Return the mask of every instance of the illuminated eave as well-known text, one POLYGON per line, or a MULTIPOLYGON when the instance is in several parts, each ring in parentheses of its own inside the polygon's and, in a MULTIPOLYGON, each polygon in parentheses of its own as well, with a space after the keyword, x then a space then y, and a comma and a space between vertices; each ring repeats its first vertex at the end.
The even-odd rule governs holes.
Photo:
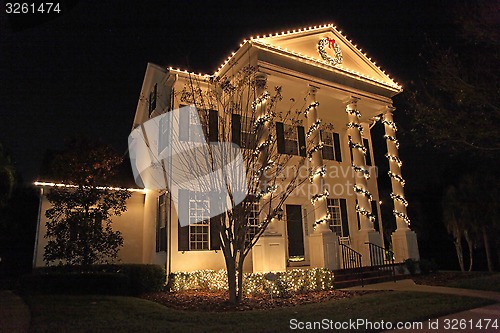
MULTIPOLYGON (((68 184, 50 182, 36 181, 33 183, 35 186, 39 186, 46 187, 44 186, 53 187, 72 188, 76 188, 79 186, 68 184)), ((131 192, 136 192, 144 194, 146 194, 147 190, 143 189, 130 188, 110 187, 106 187, 100 186, 95 188, 105 190, 110 190, 123 191, 125 190, 131 192)))
POLYGON ((326 24, 318 26, 312 26, 308 27, 272 33, 267 35, 252 37, 243 40, 240 44, 240 48, 229 55, 212 75, 192 72, 182 69, 170 67, 166 68, 171 72, 186 75, 195 76, 201 79, 209 79, 216 76, 219 76, 226 66, 245 45, 257 44, 265 47, 270 50, 278 51, 281 55, 287 55, 298 60, 306 61, 311 64, 324 69, 333 70, 339 73, 355 79, 389 89, 395 92, 400 92, 403 90, 401 85, 396 82, 383 70, 365 53, 360 48, 338 30, 334 24, 326 24), (281 36, 286 36, 319 30, 323 30, 328 28, 332 28, 354 47, 355 51, 364 56, 382 73, 388 77, 390 81, 382 81, 347 68, 340 68, 332 65, 325 61, 322 61, 312 57, 307 56, 295 51, 281 48, 277 46, 262 41, 262 38, 267 38, 281 36))
MULTIPOLYGON (((402 92, 402 86, 391 79, 387 73, 378 66, 376 64, 370 57, 359 48, 339 30, 337 30, 335 25, 331 24, 325 24, 318 26, 311 26, 307 28, 303 28, 278 32, 266 35, 254 37, 253 36, 248 39, 244 39, 240 44, 240 48, 247 44, 251 44, 253 43, 263 45, 270 49, 274 49, 279 51, 283 54, 287 54, 299 59, 307 60, 318 67, 329 69, 334 69, 341 73, 347 74, 347 75, 361 80, 367 82, 388 88, 396 92, 402 92), (366 76, 361 73, 345 68, 340 68, 333 66, 325 61, 319 60, 288 49, 283 49, 277 46, 262 41, 262 38, 267 38, 281 36, 285 36, 326 29, 327 28, 332 28, 354 47, 356 51, 363 55, 382 73, 388 77, 390 81, 382 81, 372 77, 366 76)), ((226 58, 226 60, 221 64, 213 75, 218 76, 226 65, 228 64, 237 52, 236 51, 226 58)))

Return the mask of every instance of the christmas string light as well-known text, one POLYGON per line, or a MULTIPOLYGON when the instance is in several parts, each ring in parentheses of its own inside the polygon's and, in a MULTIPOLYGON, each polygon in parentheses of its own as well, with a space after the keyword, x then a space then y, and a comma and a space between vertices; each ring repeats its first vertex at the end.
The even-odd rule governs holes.
POLYGON ((254 132, 255 134, 258 130, 258 128, 266 122, 271 121, 274 116, 275 115, 271 112, 270 112, 258 117, 254 122, 253 134, 254 132))
POLYGON ((329 223, 329 222, 331 218, 331 217, 330 213, 327 213, 327 214, 324 218, 316 220, 314 223, 314 228, 318 225, 322 223, 329 223))
POLYGON ((356 143, 351 140, 349 140, 349 145, 351 149, 354 148, 360 150, 365 156, 367 152, 366 146, 356 143))
POLYGON ((321 119, 317 119, 311 126, 308 130, 306 134, 307 137, 309 138, 312 133, 317 129, 318 129, 322 121, 321 119))
POLYGON ((359 130, 360 134, 363 135, 363 128, 361 124, 352 122, 348 122, 350 123, 347 123, 347 127, 351 129, 355 128, 359 130))
POLYGON ((348 113, 350 115, 356 115, 357 118, 360 118, 361 117, 361 113, 356 109, 346 109, 346 113, 348 113))
POLYGON ((315 171, 313 172, 311 172, 310 177, 309 179, 311 183, 313 183, 314 177, 317 176, 325 176, 327 171, 325 165, 323 165, 315 171))
POLYGON ((258 192, 256 196, 258 200, 265 196, 273 192, 277 189, 277 186, 275 185, 270 185, 265 188, 267 189, 264 189, 258 192))
POLYGON ((314 108, 319 106, 319 101, 318 103, 317 101, 312 103, 305 109, 304 114, 304 116, 307 118, 309 111, 314 108))
POLYGON ((395 123, 394 122, 389 120, 383 119, 381 122, 382 124, 387 125, 391 127, 392 127, 395 132, 397 131, 397 127, 395 123))
POLYGON ((371 201, 373 200, 372 196, 370 192, 362 188, 358 185, 354 185, 353 187, 355 191, 356 192, 364 195, 371 201))
POLYGON ((270 93, 267 91, 265 91, 261 96, 257 97, 255 101, 252 104, 252 109, 255 110, 259 104, 263 103, 265 101, 270 98, 270 93))
POLYGON ((262 150, 270 145, 273 141, 274 140, 272 136, 269 136, 269 138, 263 142, 258 145, 253 152, 254 156, 258 156, 262 150))
POLYGON ((387 140, 389 140, 395 143, 397 149, 398 147, 399 149, 399 142, 397 138, 393 136, 389 135, 385 134, 387 135, 384 135, 384 138, 387 140))
POLYGON ((321 199, 325 198, 329 196, 329 194, 328 190, 324 190, 324 192, 322 193, 316 194, 312 196, 311 201, 312 204, 315 204, 315 202, 321 199))
POLYGON ((356 206, 356 210, 360 215, 364 215, 364 216, 368 217, 371 222, 375 222, 375 215, 372 213, 362 208, 357 204, 356 206))
POLYGON ((356 172, 361 172, 365 178, 366 180, 370 179, 370 175, 369 171, 362 167, 352 164, 353 170, 356 172))
POLYGON ((402 166, 402 162, 400 158, 394 155, 392 155, 388 153, 384 155, 386 156, 385 157, 390 161, 391 161, 395 162, 400 168, 402 166))
POLYGON ((393 210, 393 214, 397 217, 401 218, 402 219, 408 224, 410 224, 410 220, 409 217, 405 214, 396 210, 393 210))
POLYGON ((394 200, 399 201, 401 203, 406 207, 408 206, 408 201, 402 196, 398 194, 392 193, 391 192, 390 197, 394 200))
POLYGON ((324 143, 323 142, 319 142, 318 145, 315 146, 311 148, 308 152, 308 157, 311 161, 312 158, 312 155, 316 152, 322 149, 324 145, 324 143))
POLYGON ((338 44, 332 39, 328 37, 319 40, 318 45, 318 51, 322 58, 329 64, 334 66, 338 64, 341 64, 343 60, 342 52, 338 44), (326 53, 325 47, 327 45, 334 50, 335 54, 334 58, 326 53))
POLYGON ((392 178, 396 180, 404 187, 405 183, 405 180, 400 176, 390 171, 388 171, 388 175, 392 178))

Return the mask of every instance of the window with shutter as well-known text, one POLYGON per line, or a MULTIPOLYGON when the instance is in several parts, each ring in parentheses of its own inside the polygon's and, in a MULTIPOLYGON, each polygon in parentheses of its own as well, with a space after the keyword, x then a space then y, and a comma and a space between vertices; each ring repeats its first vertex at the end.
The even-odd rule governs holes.
POLYGON ((250 149, 255 149, 256 145, 256 135, 253 131, 253 123, 251 117, 243 116, 241 116, 240 121, 240 127, 241 131, 240 136, 240 146, 241 148, 250 149))
POLYGON ((320 132, 321 138, 322 143, 323 141, 322 155, 323 159, 330 160, 334 160, 335 158, 334 142, 333 133, 328 131, 321 130, 320 132))
POLYGON ((157 225, 156 246, 156 252, 166 251, 167 239, 167 225, 168 225, 167 221, 168 217, 167 204, 167 198, 165 193, 160 195, 158 199, 157 225))
POLYGON ((190 192, 189 205, 189 250, 209 250, 209 230, 210 218, 209 214, 210 210, 210 204, 209 200, 205 194, 196 192, 190 192))
POLYGON ((278 149, 278 152, 284 154, 306 156, 306 149, 305 132, 303 126, 296 126, 285 124, 281 122, 276 122, 276 133, 278 149))

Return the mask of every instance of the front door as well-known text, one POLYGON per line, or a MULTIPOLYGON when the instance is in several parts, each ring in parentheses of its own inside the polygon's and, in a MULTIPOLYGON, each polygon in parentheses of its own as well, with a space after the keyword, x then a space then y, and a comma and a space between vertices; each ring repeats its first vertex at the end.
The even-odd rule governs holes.
POLYGON ((302 221, 302 216, 301 212, 302 210, 300 205, 286 205, 287 232, 288 236, 288 255, 290 261, 303 261, 305 252, 304 251, 304 241, 302 221))

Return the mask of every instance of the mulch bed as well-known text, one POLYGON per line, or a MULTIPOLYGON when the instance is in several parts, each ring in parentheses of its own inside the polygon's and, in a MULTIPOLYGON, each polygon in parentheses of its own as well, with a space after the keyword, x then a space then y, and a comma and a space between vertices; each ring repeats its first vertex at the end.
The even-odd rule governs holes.
POLYGON ((343 291, 337 290, 310 292, 302 294, 296 294, 286 298, 275 298, 271 299, 269 295, 263 296, 251 296, 245 297, 239 305, 235 306, 231 305, 228 301, 228 295, 226 291, 190 290, 181 292, 163 292, 144 294, 142 298, 173 308, 183 310, 220 312, 233 311, 264 310, 282 307, 289 307, 299 305, 322 302, 330 300, 334 300, 350 298, 370 293, 374 293, 374 291, 343 291))
POLYGON ((442 286, 448 286, 452 282, 460 280, 468 279, 488 275, 488 273, 476 272, 437 272, 439 273, 434 273, 426 275, 415 275, 411 277, 415 282, 417 284, 425 285, 442 286))

